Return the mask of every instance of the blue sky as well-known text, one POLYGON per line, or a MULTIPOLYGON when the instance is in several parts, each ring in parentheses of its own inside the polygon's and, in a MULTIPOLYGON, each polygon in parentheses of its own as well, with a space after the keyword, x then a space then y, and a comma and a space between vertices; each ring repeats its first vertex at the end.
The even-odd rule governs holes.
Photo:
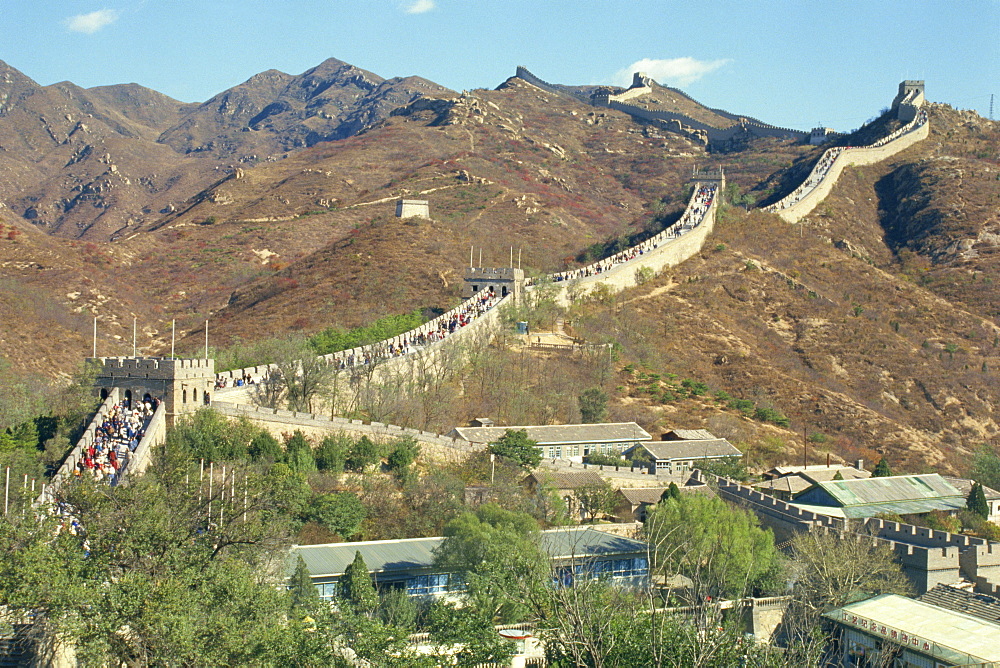
MULTIPOLYGON (((925 79, 928 98, 987 115, 991 93, 1000 95, 1000 0, 849 0, 654 2, 637 0, 159 0, 0 0, 0 58, 43 85, 68 80, 85 87, 133 81, 186 102, 202 101, 269 68, 297 74, 333 56, 384 77, 419 75, 454 89, 493 88, 512 75, 520 63, 551 83, 619 83, 638 62, 658 81, 680 87, 704 104, 758 117, 773 124, 806 129, 821 123, 843 131, 856 127, 889 104, 901 79, 925 79)), ((993 114, 1000 119, 1000 98, 993 114)))

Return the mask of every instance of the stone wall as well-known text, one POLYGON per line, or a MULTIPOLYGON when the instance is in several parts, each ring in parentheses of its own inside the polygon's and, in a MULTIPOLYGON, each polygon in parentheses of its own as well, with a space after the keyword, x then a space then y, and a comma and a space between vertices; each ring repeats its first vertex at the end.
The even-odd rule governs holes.
POLYGON ((873 164, 892 156, 929 136, 929 123, 925 113, 920 113, 910 123, 875 143, 866 147, 840 147, 828 149, 819 160, 813 170, 802 185, 780 201, 765 208, 766 211, 778 213, 786 222, 796 223, 809 213, 828 196, 845 167, 873 164), (836 152, 836 156, 825 173, 820 178, 814 173, 823 168, 826 157, 834 154, 830 152, 836 152))
POLYGON ((727 141, 740 134, 745 132, 758 137, 774 137, 788 139, 805 140, 810 133, 789 128, 783 128, 748 119, 741 119, 735 124, 726 128, 718 128, 680 113, 658 110, 647 109, 634 103, 614 100, 609 97, 607 106, 636 117, 651 121, 678 122, 685 127, 705 132, 710 142, 718 143, 727 141))
POLYGON ((730 480, 717 478, 719 497, 753 511, 763 524, 773 530, 779 544, 801 532, 816 530, 831 530, 855 536, 859 540, 871 540, 892 550, 897 560, 920 594, 940 583, 955 583, 964 578, 973 582, 980 576, 1000 581, 1000 544, 978 538, 873 518, 850 521, 807 511, 730 480))
POLYGON ((165 443, 167 430, 166 407, 162 402, 157 408, 146 427, 143 437, 130 458, 122 479, 126 481, 135 475, 140 474, 147 468, 151 461, 153 449, 165 443))
POLYGON ((443 462, 457 461, 482 448, 461 439, 451 438, 434 433, 387 424, 342 418, 326 418, 320 415, 221 402, 214 402, 212 407, 222 414, 232 417, 245 417, 255 424, 264 428, 278 438, 299 430, 312 440, 319 440, 330 434, 342 433, 357 437, 366 436, 377 442, 383 442, 400 437, 411 437, 420 444, 422 459, 443 462))
POLYGON ((73 471, 83 458, 83 452, 94 443, 97 428, 101 426, 113 408, 120 400, 120 392, 118 388, 111 387, 109 391, 107 397, 98 408, 81 437, 66 457, 47 485, 43 485, 38 502, 51 502, 61 486, 67 480, 72 478, 73 471))

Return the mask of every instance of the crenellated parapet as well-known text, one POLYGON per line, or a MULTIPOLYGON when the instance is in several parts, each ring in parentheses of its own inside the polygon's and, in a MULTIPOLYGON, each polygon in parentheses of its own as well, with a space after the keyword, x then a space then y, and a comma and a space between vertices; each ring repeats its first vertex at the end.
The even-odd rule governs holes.
POLYGON ((163 401, 166 424, 172 425, 178 415, 194 411, 210 402, 210 395, 215 383, 215 359, 188 359, 131 357, 100 357, 87 359, 91 363, 96 363, 100 366, 95 382, 95 392, 105 398, 112 388, 119 388, 125 401, 145 401, 155 398, 163 401))

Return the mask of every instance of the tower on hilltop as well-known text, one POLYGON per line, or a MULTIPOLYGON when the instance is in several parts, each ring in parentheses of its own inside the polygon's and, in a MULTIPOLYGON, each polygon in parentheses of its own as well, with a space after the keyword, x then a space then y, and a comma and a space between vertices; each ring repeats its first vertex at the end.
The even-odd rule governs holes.
POLYGON ((103 399, 107 397, 111 388, 119 388, 125 401, 144 401, 156 398, 163 402, 168 426, 172 426, 177 416, 194 411, 210 402, 210 393, 214 387, 215 375, 213 359, 168 359, 133 357, 88 358, 90 363, 97 363, 101 367, 95 380, 95 390, 103 399))

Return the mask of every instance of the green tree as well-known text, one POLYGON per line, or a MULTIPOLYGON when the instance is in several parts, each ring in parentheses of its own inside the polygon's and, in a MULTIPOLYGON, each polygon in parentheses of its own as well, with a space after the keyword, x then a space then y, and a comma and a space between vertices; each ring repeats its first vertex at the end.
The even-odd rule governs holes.
POLYGON ((616 490, 607 481, 602 479, 601 481, 579 487, 574 491, 574 495, 580 504, 581 508, 589 518, 595 520, 606 515, 610 515, 614 513, 616 505, 616 490))
POLYGON ((367 510, 358 497, 352 493, 343 493, 318 494, 314 496, 306 511, 306 519, 317 522, 345 539, 349 539, 358 532, 367 514, 367 510))
POLYGON ((402 437, 397 439, 389 446, 391 449, 387 459, 388 469, 401 478, 405 478, 408 475, 410 467, 418 457, 420 452, 420 447, 416 440, 411 437, 402 437))
POLYGON ((448 656, 456 667, 474 668, 484 665, 509 665, 514 653, 514 647, 512 643, 500 637, 495 628, 492 619, 474 607, 458 607, 445 601, 436 601, 430 607, 427 614, 431 639, 437 646, 437 655, 448 656))
POLYGON ((284 455, 284 453, 278 440, 267 431, 262 429, 252 438, 248 447, 247 452, 252 461, 262 461, 273 462, 281 460, 284 455))
POLYGON ((356 551, 355 559, 347 568, 341 579, 341 596, 352 605, 355 611, 365 614, 370 614, 374 612, 379 602, 368 568, 360 552, 356 551))
POLYGON ((660 501, 665 501, 669 499, 679 500, 681 497, 681 492, 675 482, 671 481, 669 485, 660 496, 660 501))
POLYGON ((984 444, 974 453, 972 463, 970 477, 982 484, 993 489, 1000 489, 1000 455, 994 447, 984 444))
POLYGON ((583 423, 597 423, 601 422, 605 419, 607 412, 607 406, 609 399, 608 395, 601 388, 593 387, 583 392, 578 398, 578 402, 581 415, 581 419, 583 423))
POLYGON ((320 603, 319 593, 313 583, 308 568, 300 555, 297 559, 296 567, 288 585, 291 598, 291 611, 301 614, 307 614, 315 610, 320 603))
POLYGON ((362 473, 369 467, 379 462, 381 458, 381 449, 366 436, 363 436, 355 442, 347 456, 346 467, 355 472, 362 473))
POLYGON ((990 514, 990 508, 985 495, 982 484, 974 483, 967 498, 966 508, 977 515, 984 519, 988 518, 990 514))
POLYGON ((518 430, 506 429, 504 435, 494 442, 490 443, 488 448, 491 453, 509 460, 526 469, 537 467, 541 460, 541 453, 537 446, 537 442, 529 438, 525 429, 518 430))
POLYGON ((349 437, 342 434, 332 434, 325 436, 316 450, 315 457, 317 468, 322 471, 328 471, 332 473, 340 473, 344 471, 348 453, 353 442, 349 437))
POLYGON ((872 477, 888 477, 893 475, 886 458, 882 456, 872 472, 872 477))
POLYGON ((312 447, 310 443, 306 438, 302 431, 296 429, 291 436, 287 438, 285 445, 285 460, 291 470, 298 473, 307 474, 317 471, 317 468, 312 447))
POLYGON ((698 494, 690 494, 659 503, 650 512, 644 527, 646 536, 654 548, 653 569, 667 576, 679 573, 695 580, 702 594, 714 596, 722 595, 737 596, 772 587, 780 569, 781 561, 770 530, 762 529, 753 515, 741 509, 730 506, 717 497, 711 498, 698 494))
POLYGON ((494 504, 485 504, 473 512, 463 513, 445 525, 445 538, 435 551, 435 567, 443 571, 463 574, 466 585, 465 597, 468 604, 481 611, 487 618, 501 622, 521 621, 528 612, 527 595, 545 584, 549 570, 548 559, 539 546, 539 535, 536 520, 526 513, 506 510, 494 504))

